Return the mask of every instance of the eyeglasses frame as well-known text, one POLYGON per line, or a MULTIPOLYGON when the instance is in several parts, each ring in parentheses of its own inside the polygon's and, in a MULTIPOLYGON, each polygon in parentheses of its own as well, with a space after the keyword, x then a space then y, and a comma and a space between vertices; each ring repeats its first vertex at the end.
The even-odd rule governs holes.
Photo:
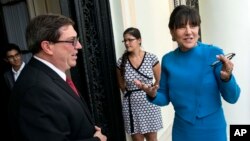
MULTIPOLYGON (((229 53, 225 55, 224 56, 230 60, 237 54, 234 53, 229 53)), ((222 62, 218 60, 214 62, 209 66, 213 67, 222 62)))
POLYGON ((72 46, 76 47, 76 46, 79 41, 79 37, 74 37, 73 40, 63 40, 53 41, 53 43, 71 43, 72 45, 72 46))
POLYGON ((127 41, 130 42, 131 42, 138 39, 134 38, 129 38, 131 39, 126 39, 122 40, 122 43, 126 43, 127 41))
POLYGON ((14 54, 16 55, 8 56, 6 57, 8 61, 14 61, 14 59, 18 59, 21 58, 21 54, 19 53, 14 54))

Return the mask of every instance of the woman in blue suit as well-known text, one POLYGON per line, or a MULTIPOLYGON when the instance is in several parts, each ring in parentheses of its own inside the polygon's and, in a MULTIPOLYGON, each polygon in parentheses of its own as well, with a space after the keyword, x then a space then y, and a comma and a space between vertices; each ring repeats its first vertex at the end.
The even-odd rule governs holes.
POLYGON ((171 102, 174 107, 175 113, 172 134, 173 141, 227 141, 226 128, 226 122, 222 107, 221 97, 226 101, 233 104, 238 100, 240 93, 240 89, 232 73, 233 67, 233 63, 226 57, 221 49, 215 46, 202 43, 198 41, 199 37, 199 31, 201 20, 197 11, 187 6, 182 5, 175 8, 170 17, 169 27, 173 40, 178 43, 178 48, 164 55, 162 59, 162 71, 161 75, 160 86, 148 86, 139 81, 135 81, 138 87, 147 92, 148 100, 157 105, 163 106, 167 105, 171 102), (217 59, 219 63, 211 66, 217 59))

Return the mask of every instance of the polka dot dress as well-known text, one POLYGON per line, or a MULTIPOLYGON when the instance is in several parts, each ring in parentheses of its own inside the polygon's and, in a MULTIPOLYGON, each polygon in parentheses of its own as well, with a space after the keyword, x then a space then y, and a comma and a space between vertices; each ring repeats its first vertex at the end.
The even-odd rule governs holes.
MULTIPOLYGON (((141 91, 136 91, 132 92, 130 96, 129 96, 123 97, 122 103, 123 111, 123 116, 125 125, 125 129, 127 133, 131 135, 132 134, 138 133, 143 134, 151 132, 156 132, 163 127, 160 107, 149 102, 146 98, 146 94, 145 92, 140 90, 141 91), (129 105, 129 97, 130 97, 131 110, 133 118, 132 122, 130 118, 129 105), (131 125, 132 123, 132 127, 134 131, 135 132, 131 131, 131 125)), ((134 80, 137 79, 147 84, 152 84, 153 82, 153 67, 158 63, 159 63, 157 56, 153 54, 146 52, 145 53, 143 60, 141 64, 137 69, 132 66, 130 61, 128 60, 126 61, 125 68, 125 76, 126 86, 127 90, 133 90, 131 91, 138 89, 134 83, 134 80)), ((117 67, 120 68, 122 58, 119 58, 117 62, 117 67)))

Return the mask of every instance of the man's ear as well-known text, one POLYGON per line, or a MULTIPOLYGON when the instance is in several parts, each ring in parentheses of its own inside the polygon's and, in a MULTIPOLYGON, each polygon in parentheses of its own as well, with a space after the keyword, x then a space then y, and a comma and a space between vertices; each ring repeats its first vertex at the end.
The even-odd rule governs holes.
POLYGON ((53 46, 51 46, 49 41, 42 41, 41 43, 41 47, 42 49, 45 53, 50 55, 53 54, 52 47, 53 46))

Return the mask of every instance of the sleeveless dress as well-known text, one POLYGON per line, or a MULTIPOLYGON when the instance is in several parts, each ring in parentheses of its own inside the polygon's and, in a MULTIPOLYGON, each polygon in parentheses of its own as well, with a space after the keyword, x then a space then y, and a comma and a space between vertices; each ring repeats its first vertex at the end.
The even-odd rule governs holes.
MULTIPOLYGON (((149 102, 146 97, 146 93, 143 91, 137 88, 134 82, 135 79, 139 80, 145 83, 146 84, 152 84, 153 82, 153 67, 160 62, 159 61, 157 57, 157 56, 151 53, 145 52, 141 65, 138 68, 134 68, 128 58, 125 65, 125 75, 126 87, 127 91, 124 95, 123 99, 122 100, 123 116, 125 128, 126 133, 131 134, 129 135, 138 133, 143 134, 151 132, 156 132, 163 127, 161 112, 160 106, 158 106, 149 102)), ((122 58, 119 58, 117 62, 117 67, 120 69, 122 58)))

